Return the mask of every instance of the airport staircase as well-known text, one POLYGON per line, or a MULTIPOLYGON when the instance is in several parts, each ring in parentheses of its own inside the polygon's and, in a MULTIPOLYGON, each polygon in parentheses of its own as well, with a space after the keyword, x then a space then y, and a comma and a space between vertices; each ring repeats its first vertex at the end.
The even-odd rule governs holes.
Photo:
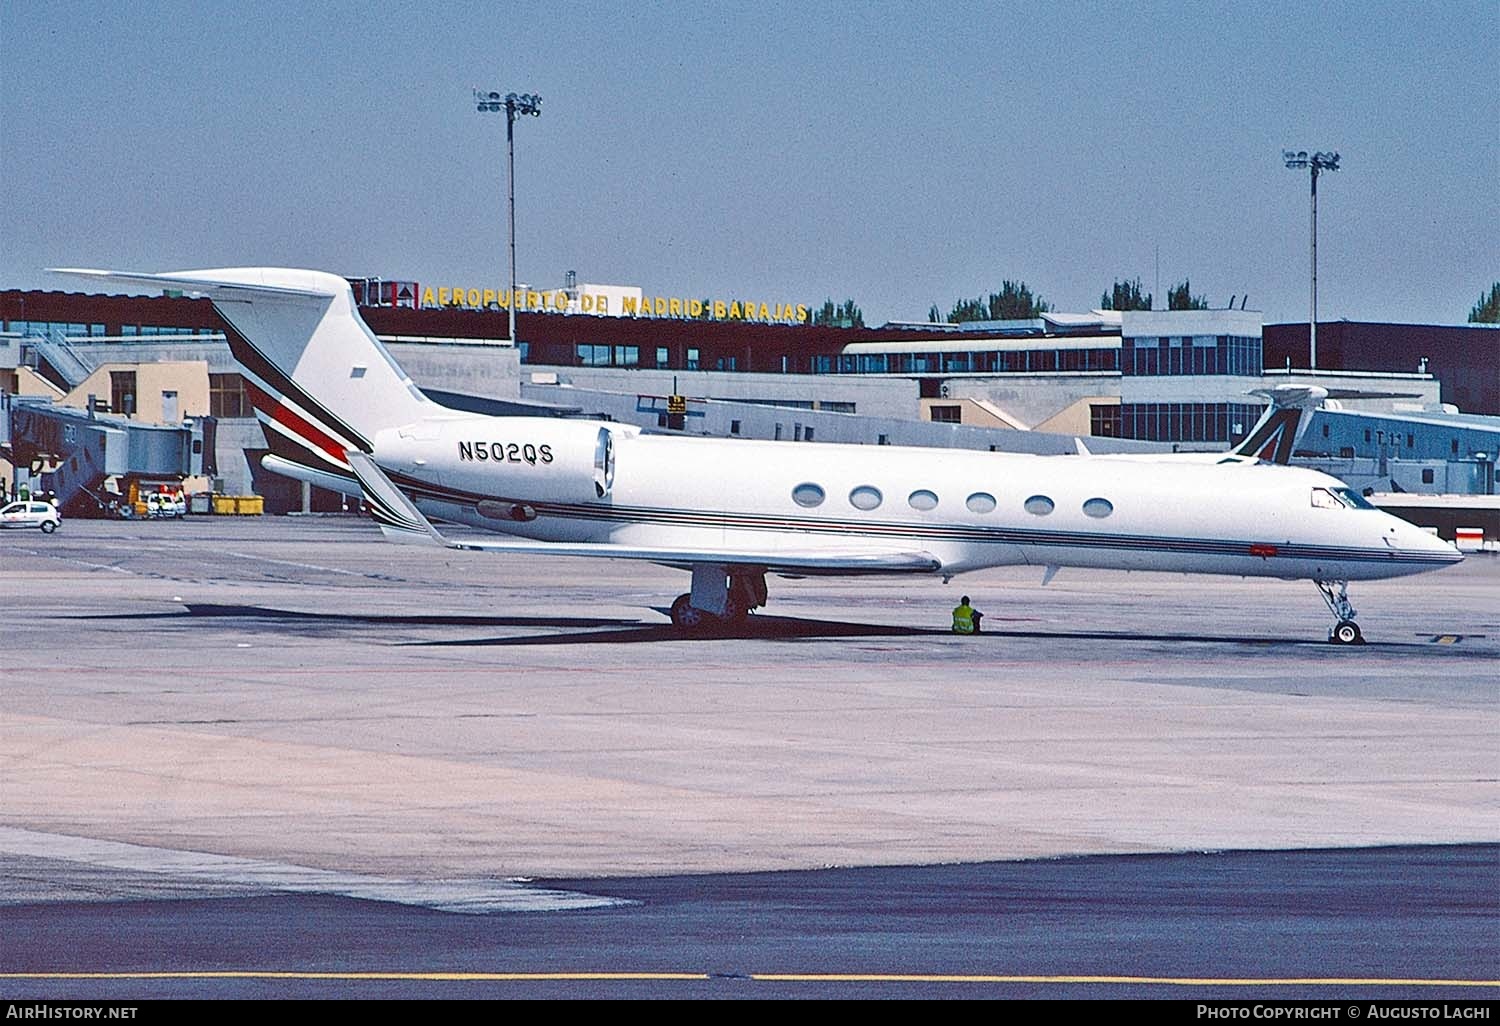
POLYGON ((27 340, 34 354, 39 358, 38 371, 60 386, 65 393, 78 386, 91 374, 93 369, 70 344, 65 334, 55 327, 49 327, 44 336, 33 336, 27 340), (54 374, 48 375, 42 369, 39 361, 44 361, 54 374))

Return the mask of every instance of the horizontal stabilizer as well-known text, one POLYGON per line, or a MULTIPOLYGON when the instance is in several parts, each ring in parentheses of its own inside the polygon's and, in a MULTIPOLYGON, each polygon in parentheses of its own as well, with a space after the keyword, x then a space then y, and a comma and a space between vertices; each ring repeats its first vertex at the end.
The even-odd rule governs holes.
POLYGON ((49 272, 108 282, 119 285, 181 290, 213 298, 230 299, 249 296, 331 299, 338 293, 332 284, 343 280, 316 272, 280 272, 278 277, 284 279, 290 275, 302 275, 308 280, 294 284, 281 280, 274 285, 266 282, 268 268, 249 268, 153 273, 74 268, 49 268, 49 272))

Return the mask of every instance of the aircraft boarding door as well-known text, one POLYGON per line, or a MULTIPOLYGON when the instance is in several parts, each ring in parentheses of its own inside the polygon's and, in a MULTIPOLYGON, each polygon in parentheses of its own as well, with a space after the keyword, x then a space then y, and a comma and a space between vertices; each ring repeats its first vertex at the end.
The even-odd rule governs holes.
POLYGON ((597 496, 601 499, 607 499, 612 489, 615 471, 615 454, 612 434, 608 429, 600 428, 597 436, 594 460, 594 485, 597 496))

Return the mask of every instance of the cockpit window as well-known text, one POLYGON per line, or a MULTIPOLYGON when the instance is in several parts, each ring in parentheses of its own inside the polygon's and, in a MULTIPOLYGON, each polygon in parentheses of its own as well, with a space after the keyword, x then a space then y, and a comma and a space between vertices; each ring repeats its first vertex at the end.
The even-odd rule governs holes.
POLYGON ((1348 487, 1332 488, 1313 488, 1311 498, 1311 504, 1314 508, 1335 509, 1347 508, 1352 509, 1373 510, 1377 508, 1358 492, 1348 487))
POLYGON ((1344 503, 1328 489, 1322 488, 1313 488, 1311 496, 1311 504, 1314 508, 1331 509, 1339 509, 1344 508, 1344 503))
POLYGON ((1378 508, 1371 503, 1359 492, 1351 488, 1344 487, 1333 490, 1350 507, 1356 509, 1374 510, 1378 508))

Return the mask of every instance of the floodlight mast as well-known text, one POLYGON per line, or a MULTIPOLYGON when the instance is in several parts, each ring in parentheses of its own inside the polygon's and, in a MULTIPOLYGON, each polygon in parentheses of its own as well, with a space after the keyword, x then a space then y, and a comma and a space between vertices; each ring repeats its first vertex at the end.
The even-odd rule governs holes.
POLYGON ((542 98, 538 95, 509 93, 502 96, 499 92, 475 89, 473 93, 477 111, 481 113, 505 111, 507 123, 509 251, 510 263, 509 334, 511 345, 516 345, 516 260, 515 227, 514 150, 514 123, 520 115, 539 117, 542 98))
POLYGON ((1317 152, 1310 155, 1305 151, 1295 151, 1285 150, 1283 156, 1286 168, 1296 170, 1309 169, 1311 178, 1311 277, 1310 302, 1309 369, 1316 369, 1317 357, 1316 341, 1317 321, 1317 182, 1320 171, 1335 171, 1339 169, 1340 155, 1336 152, 1317 152))

